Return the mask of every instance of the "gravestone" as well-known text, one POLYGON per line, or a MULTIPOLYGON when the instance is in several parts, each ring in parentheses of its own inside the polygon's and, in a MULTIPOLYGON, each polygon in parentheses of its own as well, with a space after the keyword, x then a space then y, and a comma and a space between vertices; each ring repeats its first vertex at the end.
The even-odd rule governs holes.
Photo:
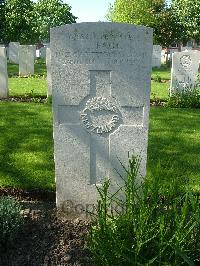
POLYGON ((6 48, 4 47, 0 47, 0 98, 7 98, 8 96, 8 80, 7 67, 7 63, 6 48))
POLYGON ((146 27, 120 23, 99 23, 84 23, 61 26, 51 29, 51 64, 54 123, 54 150, 57 196, 57 207, 62 211, 67 201, 76 208, 71 208, 74 215, 79 214, 77 209, 86 209, 89 204, 95 204, 98 196, 96 186, 101 185, 105 178, 110 178, 112 182, 111 189, 116 190, 121 180, 118 174, 125 174, 122 164, 127 167, 129 152, 141 156, 141 163, 138 178, 139 183, 146 172, 146 166, 148 131, 148 122, 150 95, 152 49, 152 29, 146 27))
POLYGON ((46 57, 46 49, 48 48, 44 47, 41 47, 40 50, 40 58, 45 59, 46 57))
POLYGON ((171 79, 170 94, 171 96, 173 93, 180 92, 186 92, 195 89, 197 85, 198 79, 197 75, 198 75, 199 64, 200 60, 200 51, 196 51, 192 50, 194 51, 186 51, 174 53, 172 59, 171 79))
POLYGON ((20 76, 24 76, 33 75, 34 73, 34 62, 36 51, 36 47, 33 45, 20 45, 19 48, 19 74, 20 76))
POLYGON ((51 53, 50 48, 47 48, 46 51, 46 60, 47 76, 47 86, 48 84, 47 97, 48 97, 52 95, 52 87, 51 72, 51 53))
POLYGON ((192 47, 188 46, 183 46, 182 48, 181 46, 181 51, 192 50, 192 47))
POLYGON ((160 67, 161 65, 161 57, 162 47, 159 45, 153 45, 152 61, 152 67, 160 67))
POLYGON ((16 64, 19 64, 19 44, 20 46, 19 42, 10 42, 9 45, 9 61, 16 64))

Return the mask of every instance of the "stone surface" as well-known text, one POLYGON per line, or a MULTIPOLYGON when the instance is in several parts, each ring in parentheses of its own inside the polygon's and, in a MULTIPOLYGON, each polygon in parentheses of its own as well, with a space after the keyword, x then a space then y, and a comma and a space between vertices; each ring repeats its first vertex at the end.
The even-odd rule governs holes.
POLYGON ((161 65, 161 57, 162 47, 159 45, 153 45, 152 61, 152 67, 160 67, 161 65))
POLYGON ((198 73, 200 58, 200 51, 196 51, 192 50, 194 51, 186 51, 174 53, 172 57, 172 63, 171 78, 170 95, 177 92, 184 92, 189 90, 193 90, 196 87, 198 79, 197 77, 198 73))
POLYGON ((7 63, 6 48, 4 47, 0 47, 0 98, 7 98, 8 96, 8 80, 7 67, 7 63))
POLYGON ((19 44, 20 46, 19 42, 10 42, 9 45, 9 61, 16 64, 19 64, 19 44))
POLYGON ((48 83, 47 97, 48 97, 52 95, 52 87, 51 72, 51 53, 50 48, 47 48, 46 51, 46 60, 47 76, 47 85, 48 83))
POLYGON ((40 58, 45 59, 46 59, 46 49, 48 48, 44 47, 41 47, 40 50, 40 58))
POLYGON ((65 211, 70 205, 76 215, 82 215, 82 209, 87 209, 88 204, 96 204, 97 190, 95 185, 101 185, 105 178, 110 178, 112 182, 112 190, 118 189, 121 179, 118 173, 125 175, 121 162, 126 168, 128 161, 128 152, 141 156, 140 173, 137 178, 139 182, 146 173, 146 166, 148 131, 148 116, 149 112, 152 52, 152 29, 141 26, 134 26, 129 24, 113 23, 99 23, 85 23, 66 25, 51 29, 51 36, 52 84, 54 123, 54 148, 57 194, 57 206, 65 211))
POLYGON ((36 47, 33 45, 20 45, 19 48, 19 74, 20 76, 24 76, 33 75, 34 73, 34 62, 36 51, 36 47))

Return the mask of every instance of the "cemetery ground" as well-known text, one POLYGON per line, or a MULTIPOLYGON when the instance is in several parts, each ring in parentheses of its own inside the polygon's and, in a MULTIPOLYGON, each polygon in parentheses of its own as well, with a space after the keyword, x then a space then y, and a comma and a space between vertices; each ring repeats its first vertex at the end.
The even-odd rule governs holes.
MULTIPOLYGON (((34 76, 26 78, 19 78, 17 65, 9 64, 9 87, 10 101, 0 101, 0 188, 0 195, 9 195, 15 197, 22 205, 22 212, 25 219, 25 225, 13 244, 5 254, 0 256, 0 265, 47 265, 78 265, 82 262, 87 264, 90 255, 86 245, 85 238, 89 227, 88 223, 77 220, 73 222, 58 222, 55 213, 55 193, 53 147, 52 122, 51 104, 45 100, 47 89, 45 63, 40 60, 35 64, 36 70, 34 76)), ((187 108, 168 108, 160 106, 151 107, 150 114, 150 120, 147 173, 150 180, 159 177, 163 184, 161 194, 170 195, 176 185, 180 192, 190 187, 196 193, 200 193, 200 177, 199 173, 200 151, 200 110, 187 108)), ((170 68, 162 67, 158 69, 153 69, 152 78, 152 89, 151 100, 155 103, 165 102, 168 98, 168 90, 170 83, 170 68)))

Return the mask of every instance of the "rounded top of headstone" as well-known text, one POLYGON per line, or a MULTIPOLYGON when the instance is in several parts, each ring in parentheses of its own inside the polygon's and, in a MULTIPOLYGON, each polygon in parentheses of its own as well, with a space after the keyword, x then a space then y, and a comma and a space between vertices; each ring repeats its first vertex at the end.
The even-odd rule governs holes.
POLYGON ((57 27, 51 28, 51 32, 53 32, 59 30, 73 30, 77 28, 78 29, 87 29, 88 31, 96 29, 98 30, 103 29, 109 29, 111 28, 118 29, 144 31, 146 31, 146 34, 154 33, 152 28, 140 25, 135 25, 127 23, 123 23, 115 22, 116 23, 110 22, 80 22, 82 23, 77 23, 62 25, 57 27))

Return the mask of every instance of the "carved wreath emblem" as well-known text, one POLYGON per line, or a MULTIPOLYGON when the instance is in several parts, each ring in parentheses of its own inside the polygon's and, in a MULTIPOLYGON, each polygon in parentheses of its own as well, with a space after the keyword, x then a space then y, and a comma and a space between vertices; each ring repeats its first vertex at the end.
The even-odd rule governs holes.
POLYGON ((180 64, 185 68, 189 68, 191 65, 192 61, 190 56, 188 55, 183 55, 180 59, 180 64))
POLYGON ((112 103, 111 99, 107 98, 99 97, 95 97, 93 98, 88 100, 86 103, 85 109, 80 113, 80 115, 83 125, 90 131, 94 133, 100 134, 107 133, 111 132, 114 128, 116 128, 118 124, 120 119, 119 115, 119 111, 116 105, 112 103))

